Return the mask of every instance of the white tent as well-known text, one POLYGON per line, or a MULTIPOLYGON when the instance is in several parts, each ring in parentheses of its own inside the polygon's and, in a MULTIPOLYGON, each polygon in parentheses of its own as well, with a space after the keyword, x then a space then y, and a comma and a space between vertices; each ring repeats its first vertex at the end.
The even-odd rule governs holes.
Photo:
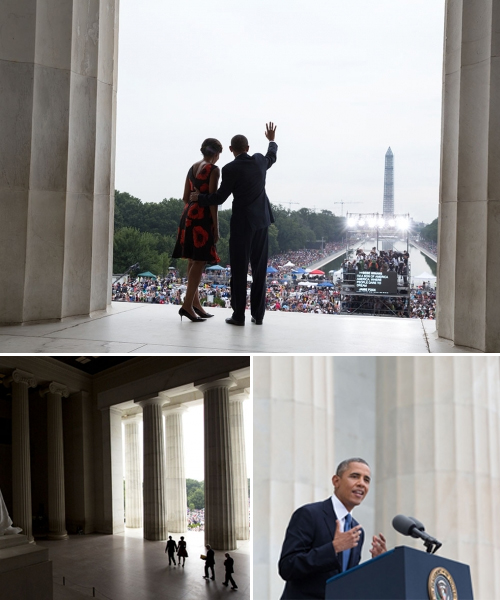
POLYGON ((424 271, 418 276, 413 276, 413 279, 426 280, 436 280, 437 278, 436 276, 428 272, 424 271))
POLYGON ((292 267, 296 265, 290 261, 289 261, 284 265, 282 266, 285 267, 292 267))

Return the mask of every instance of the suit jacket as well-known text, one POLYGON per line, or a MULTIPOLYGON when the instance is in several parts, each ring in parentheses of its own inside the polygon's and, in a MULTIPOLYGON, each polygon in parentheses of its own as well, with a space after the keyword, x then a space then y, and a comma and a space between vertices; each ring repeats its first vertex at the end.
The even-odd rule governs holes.
POLYGON ((207 552, 206 557, 206 563, 205 561, 206 566, 211 566, 215 565, 215 554, 213 549, 209 549, 207 552))
POLYGON ((234 559, 230 557, 224 561, 225 571, 228 573, 234 573, 234 567, 233 569, 234 563, 234 559))
MULTIPOLYGON (((286 534, 279 563, 279 574, 287 582, 281 600, 325 599, 326 580, 342 572, 342 552, 336 554, 332 544, 335 535, 337 517, 334 511, 331 498, 324 501, 305 505, 295 511, 291 518, 286 534)), ((364 537, 362 530, 359 545, 351 549, 348 568, 359 565, 364 537)), ((353 518, 352 527, 359 525, 353 518)))
POLYGON ((277 146, 276 142, 270 142, 267 154, 264 156, 258 153, 251 156, 246 153, 238 155, 234 160, 223 167, 221 184, 218 190, 211 194, 200 194, 198 200, 199 206, 220 205, 233 193, 233 198, 231 224, 232 231, 244 222, 254 230, 269 226, 274 220, 269 200, 265 190, 266 172, 277 159, 277 146))
POLYGON ((176 540, 168 540, 166 546, 166 552, 173 554, 177 549, 177 545, 175 541, 176 540))

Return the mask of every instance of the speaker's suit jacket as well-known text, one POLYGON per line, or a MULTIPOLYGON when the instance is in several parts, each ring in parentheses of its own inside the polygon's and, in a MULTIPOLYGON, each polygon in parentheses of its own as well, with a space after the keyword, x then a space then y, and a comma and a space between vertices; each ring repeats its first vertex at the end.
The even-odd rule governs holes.
POLYGON ((266 302, 266 274, 268 254, 268 227, 274 220, 269 200, 265 190, 266 172, 276 160, 277 144, 271 141, 266 156, 257 153, 252 156, 245 153, 237 156, 233 161, 222 168, 222 179, 220 187, 214 194, 199 194, 198 203, 202 206, 222 204, 233 193, 232 214, 230 224, 230 232, 229 249, 231 269, 231 303, 233 310, 233 319, 244 323, 247 297, 247 274, 249 261, 252 268, 252 283, 250 300, 252 316, 259 320, 264 317, 266 302))
MULTIPOLYGON (((287 582, 281 600, 324 599, 326 582, 330 578, 342 572, 342 552, 337 554, 333 547, 332 541, 335 537, 337 516, 334 511, 331 498, 324 501, 305 505, 295 511, 291 518, 286 534, 279 563, 279 574, 287 582)), ((358 545, 351 549, 348 568, 359 565, 364 537, 364 530, 361 535, 358 545)), ((359 525, 353 518, 351 527, 359 525)))
POLYGON ((259 153, 252 155, 245 153, 239 155, 231 162, 222 167, 222 177, 219 189, 211 194, 199 194, 198 200, 199 206, 219 205, 223 204, 229 196, 233 194, 231 225, 231 233, 237 233, 237 227, 247 221, 253 230, 269 226, 274 220, 269 200, 265 191, 266 171, 276 162, 277 154, 277 146, 276 142, 270 142, 267 154, 264 156, 259 153))

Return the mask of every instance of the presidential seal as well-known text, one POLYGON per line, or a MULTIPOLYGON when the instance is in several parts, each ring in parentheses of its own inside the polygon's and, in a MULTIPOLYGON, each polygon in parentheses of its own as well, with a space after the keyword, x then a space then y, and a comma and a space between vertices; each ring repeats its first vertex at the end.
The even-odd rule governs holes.
POLYGON ((432 570, 429 576, 428 583, 429 600, 458 600, 456 585, 450 573, 446 569, 439 567, 432 570))

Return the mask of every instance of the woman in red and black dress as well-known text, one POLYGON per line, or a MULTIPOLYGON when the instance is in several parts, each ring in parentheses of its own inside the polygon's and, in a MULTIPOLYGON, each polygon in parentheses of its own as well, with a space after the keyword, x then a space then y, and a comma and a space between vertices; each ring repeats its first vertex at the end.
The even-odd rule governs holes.
POLYGON ((195 322, 199 322, 213 316, 202 309, 198 293, 198 288, 206 263, 215 264, 220 260, 217 254, 215 245, 219 238, 217 212, 217 206, 200 207, 197 202, 189 202, 190 193, 195 190, 206 193, 214 193, 217 189, 221 170, 215 165, 223 148, 219 141, 213 138, 208 138, 203 143, 201 149, 203 159, 194 164, 189 171, 186 178, 183 199, 185 205, 178 230, 178 235, 172 258, 185 258, 189 261, 187 270, 188 280, 187 288, 183 304, 179 310, 180 318, 184 316, 195 322))

